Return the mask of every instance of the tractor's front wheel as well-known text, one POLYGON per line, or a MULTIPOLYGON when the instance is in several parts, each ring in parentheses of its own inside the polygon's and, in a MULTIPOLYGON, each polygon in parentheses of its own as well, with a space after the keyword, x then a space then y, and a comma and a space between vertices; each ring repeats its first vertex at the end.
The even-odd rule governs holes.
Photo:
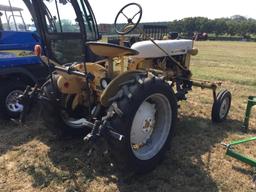
POLYGON ((135 83, 131 85, 124 85, 117 95, 119 95, 118 99, 114 101, 110 109, 118 112, 117 113, 110 123, 110 127, 116 132, 124 136, 124 138, 121 142, 110 138, 110 143, 112 147, 112 151, 117 162, 121 167, 130 169, 132 171, 143 173, 152 170, 162 159, 167 149, 169 148, 172 136, 173 136, 177 117, 177 103, 176 98, 172 89, 168 84, 159 78, 155 77, 151 78, 148 77, 143 80, 139 80, 140 83, 135 83))
POLYGON ((71 95, 62 95, 54 89, 54 85, 49 79, 44 85, 42 89, 43 91, 43 96, 49 99, 47 100, 41 100, 40 102, 43 121, 45 126, 49 129, 55 134, 60 137, 65 136, 85 135, 89 130, 83 123, 85 118, 81 117, 75 117, 69 113, 70 106, 72 102, 73 96, 71 95), (56 96, 61 102, 62 106, 56 102, 56 96))

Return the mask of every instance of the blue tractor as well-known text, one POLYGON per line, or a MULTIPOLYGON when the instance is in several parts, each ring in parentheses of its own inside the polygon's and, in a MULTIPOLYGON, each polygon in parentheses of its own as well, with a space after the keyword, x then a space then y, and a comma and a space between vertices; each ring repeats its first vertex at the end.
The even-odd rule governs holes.
POLYGON ((0 5, 0 75, 0 112, 2 117, 9 118, 14 118, 18 117, 20 112, 23 110, 23 106, 17 101, 17 97, 23 92, 27 85, 33 85, 38 82, 42 80, 46 77, 47 73, 46 68, 42 65, 37 57, 33 53, 33 47, 37 44, 41 44, 41 39, 37 33, 33 31, 29 30, 29 26, 25 24, 25 22, 22 13, 23 9, 18 7, 12 7, 10 0, 8 5, 0 5))
POLYGON ((38 44, 42 46, 43 50, 43 54, 47 55, 47 59, 50 59, 56 63, 63 64, 76 61, 81 61, 85 59, 90 60, 94 60, 93 55, 85 46, 81 46, 81 41, 94 41, 100 38, 95 18, 88 2, 83 0, 78 3, 62 0, 49 1, 45 0, 23 0, 19 1, 13 0, 5 0, 6 5, 0 5, 0 116, 6 118, 15 118, 19 117, 20 113, 23 109, 23 105, 18 102, 18 96, 22 94, 27 85, 31 86, 43 83, 48 74, 48 67, 43 64, 33 52, 34 46, 38 44), (77 14, 78 6, 84 11, 77 14), (65 14, 68 9, 69 15, 65 14))

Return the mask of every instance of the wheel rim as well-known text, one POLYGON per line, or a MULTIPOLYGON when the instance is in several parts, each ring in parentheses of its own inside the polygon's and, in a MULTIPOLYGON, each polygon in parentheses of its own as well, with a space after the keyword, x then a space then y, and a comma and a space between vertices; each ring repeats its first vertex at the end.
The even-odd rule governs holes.
POLYGON ((21 112, 23 109, 23 105, 19 103, 18 98, 19 96, 23 94, 23 91, 19 90, 14 90, 8 94, 6 98, 6 103, 5 101, 7 109, 11 112, 21 112))
POLYGON ((154 157, 161 150, 165 143, 168 137, 171 128, 172 120, 172 109, 169 101, 167 97, 162 94, 153 94, 143 101, 136 113, 133 120, 131 129, 130 140, 132 150, 134 154, 138 159, 143 160, 148 160, 154 157))
POLYGON ((86 122, 87 122, 85 118, 77 119, 67 118, 69 119, 63 119, 66 125, 67 125, 70 127, 79 129, 78 128, 84 127, 86 122))
POLYGON ((226 115, 229 109, 229 107, 230 99, 227 97, 226 97, 221 104, 220 110, 220 114, 219 115, 222 120, 226 115))
POLYGON ((86 126, 87 120, 84 118, 74 118, 69 116, 67 112, 63 111, 61 111, 61 118, 66 125, 73 128, 78 129, 86 126))
POLYGON ((71 128, 78 129, 85 127, 85 125, 87 121, 83 116, 75 117, 72 116, 74 115, 73 112, 74 112, 73 109, 71 109, 74 97, 70 96, 72 95, 67 95, 62 98, 63 102, 62 104, 63 109, 61 110, 60 111, 60 117, 64 124, 69 127, 71 128))

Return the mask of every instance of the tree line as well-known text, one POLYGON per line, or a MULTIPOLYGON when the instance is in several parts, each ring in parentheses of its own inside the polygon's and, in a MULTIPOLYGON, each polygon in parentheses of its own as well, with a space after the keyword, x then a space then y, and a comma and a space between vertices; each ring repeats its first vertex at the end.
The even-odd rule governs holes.
POLYGON ((227 18, 209 19, 205 17, 193 17, 185 18, 180 20, 176 20, 169 22, 167 22, 168 30, 170 31, 174 31, 188 35, 189 35, 195 32, 202 32, 214 34, 217 36, 222 35, 227 35, 234 36, 236 35, 245 37, 249 37, 256 34, 256 20, 251 18, 247 18, 243 16, 238 15, 234 15, 233 17, 227 18))

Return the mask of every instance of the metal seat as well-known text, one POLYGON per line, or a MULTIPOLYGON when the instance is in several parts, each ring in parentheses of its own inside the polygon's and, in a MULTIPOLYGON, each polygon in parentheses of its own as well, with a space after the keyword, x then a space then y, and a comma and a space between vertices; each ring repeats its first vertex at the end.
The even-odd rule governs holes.
POLYGON ((128 48, 123 46, 121 46, 114 44, 98 42, 88 42, 87 45, 93 53, 97 55, 111 58, 115 57, 126 56, 130 56, 139 54, 139 52, 133 49, 128 48))

